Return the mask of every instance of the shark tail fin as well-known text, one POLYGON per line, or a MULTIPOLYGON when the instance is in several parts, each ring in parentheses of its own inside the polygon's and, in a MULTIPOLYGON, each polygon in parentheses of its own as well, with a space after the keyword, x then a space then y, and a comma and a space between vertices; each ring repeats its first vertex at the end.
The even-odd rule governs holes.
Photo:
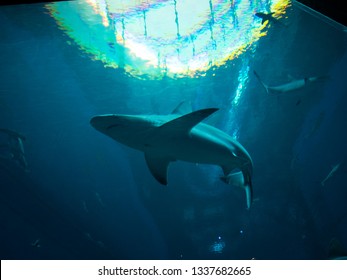
POLYGON ((247 209, 250 209, 251 205, 253 201, 253 189, 251 177, 249 172, 243 172, 243 174, 245 178, 245 182, 244 187, 246 194, 247 209))
POLYGON ((244 187, 246 194, 247 209, 250 209, 253 199, 253 195, 252 186, 250 185, 245 185, 244 187))
POLYGON ((269 91, 268 87, 262 80, 256 71, 254 70, 253 72, 256 77, 261 84, 264 88, 269 95, 269 91))
POLYGON ((229 168, 225 166, 223 167, 222 167, 224 172, 224 176, 220 176, 220 178, 224 183, 235 186, 240 187, 245 190, 246 194, 246 200, 247 208, 245 209, 250 209, 251 205, 253 201, 253 190, 251 176, 251 172, 249 169, 245 169, 241 171, 235 171, 234 168, 229 168))
POLYGON ((328 75, 323 75, 315 77, 310 77, 306 78, 308 82, 322 81, 326 81, 330 79, 330 76, 328 75))

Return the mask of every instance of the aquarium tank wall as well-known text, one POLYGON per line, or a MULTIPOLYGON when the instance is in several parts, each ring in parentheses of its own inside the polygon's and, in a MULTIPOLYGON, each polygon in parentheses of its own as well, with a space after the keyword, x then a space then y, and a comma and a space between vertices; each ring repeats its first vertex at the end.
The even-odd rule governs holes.
POLYGON ((80 0, 0 6, 1 39, 0 44, 1 76, 0 95, 0 259, 246 259, 329 259, 347 256, 347 79, 347 38, 346 27, 295 1, 283 0, 232 0, 228 1, 196 0, 80 0))

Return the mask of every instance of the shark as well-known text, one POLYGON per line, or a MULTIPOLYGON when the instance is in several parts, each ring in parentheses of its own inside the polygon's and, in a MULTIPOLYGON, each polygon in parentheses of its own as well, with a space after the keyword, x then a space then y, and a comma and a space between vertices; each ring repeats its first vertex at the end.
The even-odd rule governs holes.
POLYGON ((27 140, 26 139, 25 136, 22 135, 12 130, 1 128, 0 129, 0 133, 3 133, 8 135, 8 141, 7 146, 10 152, 11 156, 11 158, 19 164, 25 171, 25 172, 29 172, 28 168, 28 164, 26 160, 23 141, 27 140))
POLYGON ((339 168, 341 164, 342 163, 337 163, 339 164, 334 165, 331 170, 325 178, 321 181, 321 185, 324 186, 327 180, 330 179, 339 168))
POLYGON ((256 14, 255 12, 255 16, 256 16, 262 19, 262 22, 260 23, 264 24, 267 20, 269 23, 273 22, 271 23, 276 23, 279 21, 274 17, 273 16, 274 12, 268 13, 257 12, 256 14))
POLYGON ((326 76, 320 76, 306 77, 302 79, 293 80, 287 83, 282 84, 275 86, 270 86, 264 83, 256 71, 252 71, 258 80, 264 88, 267 93, 272 94, 280 94, 289 92, 297 90, 305 87, 309 84, 318 81, 323 80, 327 78, 326 76))
POLYGON ((252 179, 253 165, 252 159, 246 149, 238 142, 226 133, 219 129, 202 121, 217 111, 219 108, 206 108, 183 114, 176 108, 171 114, 165 115, 135 115, 113 114, 98 115, 91 118, 90 125, 100 132, 110 137, 116 141, 144 153, 145 159, 148 167, 151 173, 158 182, 163 185, 168 185, 168 167, 171 162, 178 161, 182 161, 200 164, 208 164, 220 166, 225 174, 221 180, 226 183, 235 184, 234 180, 224 178, 229 178, 231 173, 242 172, 242 179, 237 176, 237 185, 241 186, 246 192, 247 210, 251 206, 253 195, 252 179))
POLYGON ((255 12, 255 16, 262 19, 261 25, 268 21, 270 23, 268 24, 281 25, 283 27, 287 27, 287 25, 280 21, 280 20, 273 16, 276 13, 272 12, 268 13, 257 12, 256 14, 255 12))

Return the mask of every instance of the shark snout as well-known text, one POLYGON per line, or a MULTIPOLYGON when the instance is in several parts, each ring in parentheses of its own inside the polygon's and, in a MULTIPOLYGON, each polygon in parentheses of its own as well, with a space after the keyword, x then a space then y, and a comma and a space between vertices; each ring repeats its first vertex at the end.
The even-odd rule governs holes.
POLYGON ((91 126, 95 128, 97 130, 103 133, 105 133, 107 129, 107 125, 104 121, 104 118, 106 117, 100 116, 96 116, 92 118, 91 118, 90 122, 91 126))
POLYGON ((120 126, 120 123, 116 115, 98 115, 100 116, 95 116, 91 118, 90 123, 95 129, 104 133, 108 132, 106 131, 108 130, 115 127, 120 126))
POLYGON ((98 116, 94 117, 92 117, 90 121, 90 123, 95 129, 97 127, 99 122, 100 122, 100 117, 98 116))

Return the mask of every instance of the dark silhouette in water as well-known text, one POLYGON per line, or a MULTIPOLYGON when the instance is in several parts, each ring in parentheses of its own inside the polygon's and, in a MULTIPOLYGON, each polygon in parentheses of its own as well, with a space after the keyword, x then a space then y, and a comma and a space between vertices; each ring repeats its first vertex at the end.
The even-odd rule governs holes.
POLYGON ((54 208, 53 203, 39 194, 39 186, 32 180, 27 171, 27 162, 25 156, 23 142, 26 137, 12 130, 1 128, 0 133, 6 136, 1 138, 0 147, 0 176, 1 180, 0 189, 0 205, 2 209, 6 209, 6 215, 1 217, 3 228, 10 228, 14 222, 18 231, 11 232, 11 236, 3 235, 0 244, 0 259, 18 258, 18 255, 12 255, 13 247, 20 248, 22 258, 37 259, 56 259, 61 258, 84 259, 84 258, 91 259, 95 258, 104 259, 112 258, 110 253, 103 248, 96 242, 85 237, 86 230, 76 221, 71 221, 54 208), (31 242, 27 240, 33 234, 19 229, 24 228, 29 224, 40 237, 40 238, 35 237, 31 242), (56 244, 58 249, 52 254, 52 244, 56 244), (41 250, 33 250, 32 248, 39 249, 41 250))
POLYGON ((278 20, 277 19, 273 17, 274 12, 269 13, 265 13, 257 12, 259 13, 255 13, 255 17, 256 16, 262 19, 262 24, 263 24, 267 21, 269 21, 271 23, 277 23, 278 20))
POLYGON ((347 260, 347 251, 340 242, 337 238, 332 238, 329 244, 328 253, 329 260, 330 259, 339 260, 347 260))
POLYGON ((266 13, 258 12, 254 15, 262 19, 262 21, 261 23, 263 24, 268 21, 271 24, 280 24, 282 26, 287 27, 287 25, 286 25, 273 16, 274 12, 268 13, 266 13))
POLYGON ((23 141, 25 141, 25 137, 22 135, 12 130, 0 128, 0 133, 6 134, 8 136, 7 139, 7 143, 0 143, 1 150, 4 152, 0 153, 0 157, 8 157, 19 164, 25 171, 28 171, 27 166, 28 168, 28 165, 25 156, 23 141))
POLYGON ((86 230, 79 222, 63 215, 59 209, 54 206, 54 202, 47 199, 40 193, 39 187, 20 166, 10 159, 0 158, 0 176, 1 180, 0 189, 0 205, 7 215, 1 215, 2 225, 3 228, 15 228, 15 230, 2 232, 2 237, 0 243, 0 259, 7 259, 20 258, 27 259, 114 259, 111 253, 97 243, 85 237, 86 230))

